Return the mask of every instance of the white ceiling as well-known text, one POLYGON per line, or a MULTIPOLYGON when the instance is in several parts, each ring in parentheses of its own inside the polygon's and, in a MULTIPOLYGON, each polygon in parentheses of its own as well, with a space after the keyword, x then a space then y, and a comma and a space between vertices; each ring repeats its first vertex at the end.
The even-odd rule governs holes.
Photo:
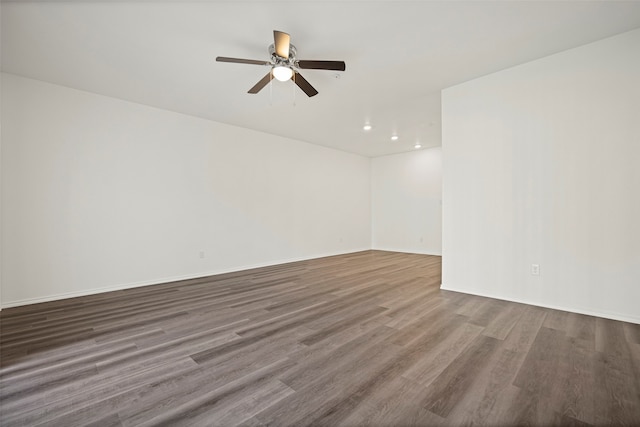
POLYGON ((195 1, 84 1, 2 2, 2 71, 53 83, 373 157, 412 150, 417 140, 426 148, 441 145, 440 91, 444 88, 512 66, 640 27, 640 1, 623 2, 609 1, 498 1, 431 1, 295 1, 195 1), (273 29, 289 32, 300 59, 344 60, 348 66, 344 73, 304 69, 302 74, 321 93, 309 99, 291 82, 275 82, 255 96, 245 92, 269 71, 267 67, 214 62, 216 55, 267 60, 273 29), (366 133, 361 126, 368 120, 375 127, 366 133), (394 132, 399 136, 398 142, 389 140, 394 132))

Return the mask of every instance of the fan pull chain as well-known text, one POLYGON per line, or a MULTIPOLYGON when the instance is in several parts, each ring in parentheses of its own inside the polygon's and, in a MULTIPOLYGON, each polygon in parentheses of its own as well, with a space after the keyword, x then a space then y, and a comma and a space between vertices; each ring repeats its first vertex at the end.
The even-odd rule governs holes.
POLYGON ((273 97, 272 93, 273 83, 273 78, 272 73, 271 71, 269 84, 270 100, 270 106, 273 107, 273 97))
POLYGON ((293 78, 294 85, 292 85, 293 95, 293 105, 295 108, 296 104, 296 85, 295 83, 296 75, 294 71, 293 78))

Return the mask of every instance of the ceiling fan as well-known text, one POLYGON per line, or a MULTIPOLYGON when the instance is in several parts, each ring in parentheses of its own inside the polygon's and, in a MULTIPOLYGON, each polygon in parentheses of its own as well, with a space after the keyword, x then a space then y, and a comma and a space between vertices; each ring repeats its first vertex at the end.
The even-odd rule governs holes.
POLYGON ((271 70, 255 85, 247 93, 256 94, 263 88, 274 78, 281 81, 293 80, 310 98, 319 92, 299 73, 298 69, 315 69, 341 71, 345 71, 346 66, 344 61, 310 60, 299 60, 296 56, 297 51, 294 45, 290 44, 290 35, 280 31, 274 30, 274 44, 269 45, 270 60, 266 61, 224 57, 217 56, 216 61, 270 66, 271 70))

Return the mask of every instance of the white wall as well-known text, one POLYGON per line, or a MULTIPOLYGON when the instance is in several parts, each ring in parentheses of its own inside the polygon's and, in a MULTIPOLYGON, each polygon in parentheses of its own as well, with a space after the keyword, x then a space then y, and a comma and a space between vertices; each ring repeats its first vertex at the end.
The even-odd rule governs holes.
POLYGON ((477 79, 443 91, 443 288, 620 319, 640 322, 640 31, 640 29, 477 79), (540 264, 540 276, 530 275, 530 266, 540 264))
MULTIPOLYGON (((2 175, 1 171, 2 159, 2 107, 0 104, 0 190, 1 192, 2 186, 2 175)), ((2 309, 3 304, 2 293, 2 279, 3 275, 2 262, 2 245, 0 244, 0 312, 2 309)), ((0 193, 0 242, 2 241, 2 198, 0 193)), ((1 57, 2 59, 1 50, 2 43, 1 40, 1 35, 0 37, 0 69, 2 69, 2 64, 1 57)), ((2 6, 0 3, 0 29, 1 31, 2 13, 2 6)), ((0 78, 0 99, 2 99, 2 83, 0 78)))
POLYGON ((434 148, 376 158, 372 159, 372 244, 374 249, 437 255, 441 255, 442 203, 442 149, 434 148))
POLYGON ((367 249, 371 247, 370 198, 370 159, 347 153, 15 76, 2 74, 2 228, 3 306, 9 306, 94 292, 296 260, 367 249))

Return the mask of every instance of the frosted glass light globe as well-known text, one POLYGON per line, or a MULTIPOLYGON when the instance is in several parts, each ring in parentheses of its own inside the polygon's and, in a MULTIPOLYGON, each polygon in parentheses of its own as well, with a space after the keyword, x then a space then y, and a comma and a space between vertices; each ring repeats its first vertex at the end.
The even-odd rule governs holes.
POLYGON ((288 80, 292 78, 293 73, 293 69, 283 66, 277 66, 273 68, 273 74, 276 79, 283 82, 288 80))

